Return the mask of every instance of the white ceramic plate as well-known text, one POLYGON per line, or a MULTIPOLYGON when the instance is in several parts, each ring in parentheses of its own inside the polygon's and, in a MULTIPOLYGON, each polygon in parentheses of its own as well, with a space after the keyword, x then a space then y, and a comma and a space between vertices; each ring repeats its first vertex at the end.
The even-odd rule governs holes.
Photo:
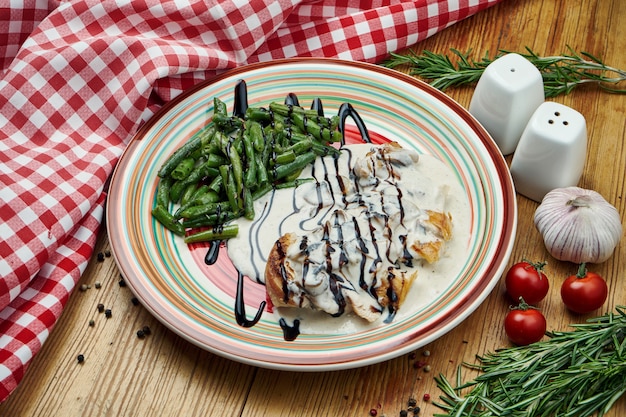
MULTIPOLYGON (((517 209, 514 190, 507 166, 497 147, 483 128, 458 104, 441 92, 407 75, 375 65, 335 60, 299 59, 251 65, 232 70, 181 95, 167 105, 140 130, 123 155, 112 178, 107 207, 108 234, 116 261, 129 286, 147 309, 169 328, 198 346, 240 362, 276 369, 319 371, 357 367, 390 359, 422 346, 448 332, 475 310, 490 292, 501 275, 511 253, 515 234, 517 209), (334 114, 342 103, 349 102, 359 113, 374 137, 398 141, 403 146, 436 156, 453 169, 459 182, 467 194, 471 209, 471 230, 465 257, 459 260, 459 273, 438 297, 408 316, 355 333, 301 334, 295 341, 286 341, 274 315, 265 313, 255 326, 243 327, 236 324, 234 312, 237 273, 223 249, 215 265, 207 266, 203 261, 206 250, 204 245, 188 246, 153 220, 149 212, 154 204, 158 169, 169 155, 210 120, 213 109, 213 98, 217 96, 233 110, 233 87, 241 78, 247 82, 250 105, 267 105, 272 101, 283 101, 287 93, 295 93, 303 105, 321 97, 327 115, 334 114)), ((265 287, 249 280, 245 284, 245 302, 249 318, 265 298, 265 287)))

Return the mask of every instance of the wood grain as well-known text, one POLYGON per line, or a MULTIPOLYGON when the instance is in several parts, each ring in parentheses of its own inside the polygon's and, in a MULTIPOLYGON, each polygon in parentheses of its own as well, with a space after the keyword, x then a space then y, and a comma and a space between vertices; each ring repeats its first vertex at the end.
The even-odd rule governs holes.
MULTIPOLYGON (((201 350, 164 327, 141 306, 133 305, 130 290, 119 285, 119 273, 111 257, 102 261, 92 260, 79 284, 91 285, 90 289, 73 293, 60 320, 28 370, 20 386, 0 407, 0 416, 14 417, 29 416, 231 416, 368 416, 370 409, 376 409, 379 416, 397 416, 413 396, 422 410, 421 415, 430 415, 441 410, 422 398, 425 393, 435 398, 440 394, 431 376, 441 373, 452 379, 460 362, 475 362, 475 356, 508 345, 501 325, 509 304, 501 281, 475 313, 448 334, 423 349, 383 363, 352 370, 317 373, 286 372, 260 369, 230 361, 201 350), (100 302, 113 311, 109 319, 96 310, 100 302), (144 326, 150 326, 151 334, 140 340, 135 333, 144 326), (77 354, 86 356, 83 364, 77 364, 77 354), (430 372, 419 366, 419 361, 429 364, 430 372), (96 281, 103 283, 100 289, 95 288, 96 281)), ((496 6, 461 22, 420 43, 413 50, 447 53, 451 47, 463 51, 472 50, 477 60, 488 51, 492 56, 499 50, 522 51, 527 45, 540 55, 559 54, 568 50, 585 51, 602 58, 611 66, 626 69, 626 2, 621 0, 506 0, 496 6)), ((581 186, 597 190, 626 217, 625 189, 626 183, 626 96, 607 94, 593 86, 585 86, 568 95, 551 99, 578 110, 586 117, 589 143, 587 160, 581 186)), ((558 262, 549 256, 531 220, 538 204, 518 195, 519 215, 517 236, 510 263, 526 258, 547 261, 552 285, 548 298, 539 305, 547 317, 549 329, 567 329, 570 323, 583 321, 589 317, 569 314, 560 301, 558 291, 561 281, 576 268, 573 264, 558 262)), ((609 299, 598 315, 626 302, 626 246, 623 241, 609 261, 592 267, 607 279, 610 290, 609 299)), ((472 95, 472 88, 459 88, 446 92, 467 109, 472 95)), ((626 399, 622 397, 606 417, 626 416, 626 399)), ((96 253, 109 249, 105 232, 99 236, 96 253)), ((463 370, 464 379, 476 376, 475 371, 463 370)))

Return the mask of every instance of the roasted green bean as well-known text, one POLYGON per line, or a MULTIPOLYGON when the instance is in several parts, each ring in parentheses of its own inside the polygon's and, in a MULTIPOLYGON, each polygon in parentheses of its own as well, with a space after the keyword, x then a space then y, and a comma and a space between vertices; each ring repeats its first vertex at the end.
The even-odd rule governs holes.
POLYGON ((269 108, 257 107, 248 107, 245 114, 229 115, 226 104, 216 97, 213 101, 213 117, 210 123, 195 134, 166 160, 158 172, 159 179, 152 216, 177 235, 188 235, 184 240, 189 243, 205 240, 227 239, 236 235, 238 228, 232 221, 242 216, 250 220, 254 218, 254 201, 274 189, 296 187, 312 178, 298 178, 303 169, 314 161, 317 156, 338 155, 340 151, 330 144, 341 140, 341 134, 338 129, 338 117, 323 117, 315 110, 309 110, 292 104, 270 103, 269 108), (197 231, 208 226, 208 230, 197 231))

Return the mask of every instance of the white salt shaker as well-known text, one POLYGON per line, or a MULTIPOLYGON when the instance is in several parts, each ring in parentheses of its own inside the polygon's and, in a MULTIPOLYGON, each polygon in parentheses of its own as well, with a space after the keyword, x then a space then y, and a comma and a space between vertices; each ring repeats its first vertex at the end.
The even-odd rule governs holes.
POLYGON ((582 114, 567 106, 552 102, 544 102, 535 111, 523 132, 512 160, 510 170, 517 192, 540 203, 544 196, 553 189, 577 185, 583 171, 586 157, 587 139, 586 122, 582 114))
POLYGON ((517 53, 509 53, 495 60, 486 67, 477 84, 470 103, 469 112, 479 121, 492 137, 504 155, 514 152, 523 131, 533 113, 544 100, 543 80, 540 71, 527 59, 517 53))

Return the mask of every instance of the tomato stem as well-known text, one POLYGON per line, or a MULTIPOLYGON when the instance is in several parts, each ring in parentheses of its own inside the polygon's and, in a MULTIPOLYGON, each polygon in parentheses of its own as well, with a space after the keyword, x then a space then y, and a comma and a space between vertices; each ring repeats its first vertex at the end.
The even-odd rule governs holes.
POLYGON ((544 271, 544 267, 548 264, 547 263, 546 261, 533 262, 529 260, 524 258, 523 261, 527 263, 533 267, 538 273, 541 279, 541 273, 545 272, 544 271))
POLYGON ((511 311, 512 310, 520 310, 525 311, 531 309, 539 310, 539 309, 526 303, 523 297, 519 296, 519 304, 516 306, 510 306, 511 311))
POLYGON ((576 277, 579 279, 584 278, 587 274, 586 262, 585 264, 584 262, 580 264, 576 277))

